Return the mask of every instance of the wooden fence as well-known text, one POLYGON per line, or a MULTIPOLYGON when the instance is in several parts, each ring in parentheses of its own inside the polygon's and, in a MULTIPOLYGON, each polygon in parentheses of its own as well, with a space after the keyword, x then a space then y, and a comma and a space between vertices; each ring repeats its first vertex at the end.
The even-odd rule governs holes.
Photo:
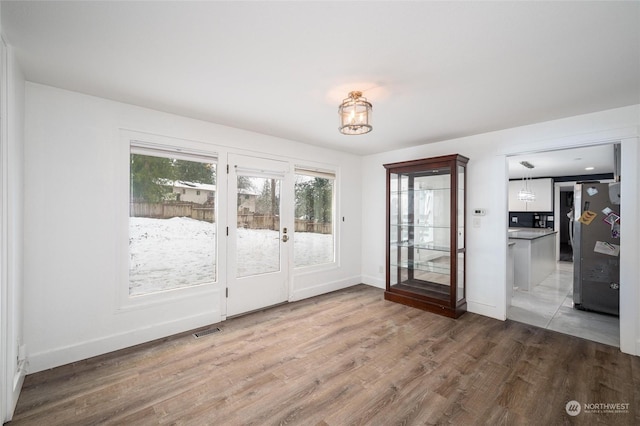
MULTIPOLYGON (((237 224, 238 228, 253 229, 267 229, 274 230, 279 229, 279 216, 247 214, 238 214, 238 220, 237 224)), ((295 221, 295 232, 305 232, 327 234, 331 234, 333 230, 331 223, 316 223, 312 221, 308 221, 297 219, 295 221)))
POLYGON ((204 206, 200 204, 188 202, 166 202, 160 203, 132 202, 130 205, 130 216, 135 217, 144 217, 166 219, 177 217, 189 217, 198 220, 210 222, 214 222, 214 206, 204 206))
POLYGON ((254 229, 267 229, 274 230, 279 229, 280 220, 278 216, 267 215, 245 214, 237 214, 237 228, 254 229))
MULTIPOLYGON (((130 215, 133 217, 144 217, 166 219, 177 217, 189 217, 198 220, 215 222, 214 207, 210 206, 203 207, 203 205, 189 202, 166 202, 162 203, 130 202, 130 215)), ((266 229, 275 230, 280 228, 280 220, 278 216, 249 214, 238 214, 237 219, 237 224, 238 228, 252 229, 266 229)), ((320 223, 298 219, 295 219, 295 232, 305 232, 325 234, 332 234, 332 223, 320 223)))
POLYGON ((332 223, 322 222, 316 222, 297 219, 295 221, 295 232, 306 232, 326 234, 332 234, 332 223))

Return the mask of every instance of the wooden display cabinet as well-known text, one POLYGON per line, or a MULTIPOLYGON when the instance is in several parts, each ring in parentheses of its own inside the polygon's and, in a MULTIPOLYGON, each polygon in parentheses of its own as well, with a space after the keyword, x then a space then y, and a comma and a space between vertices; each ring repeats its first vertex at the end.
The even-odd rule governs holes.
POLYGON ((466 312, 465 283, 465 203, 466 169, 469 158, 457 154, 389 164, 385 164, 387 192, 386 223, 386 284, 385 299, 455 318, 466 312))

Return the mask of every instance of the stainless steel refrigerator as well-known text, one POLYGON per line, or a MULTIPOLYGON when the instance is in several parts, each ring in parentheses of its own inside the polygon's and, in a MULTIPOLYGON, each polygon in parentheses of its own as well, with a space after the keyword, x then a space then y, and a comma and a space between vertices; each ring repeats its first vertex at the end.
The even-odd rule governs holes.
POLYGON ((573 299, 575 308, 615 315, 619 315, 619 292, 620 224, 620 204, 619 183, 580 183, 575 186, 574 191, 573 242, 574 274, 573 299))

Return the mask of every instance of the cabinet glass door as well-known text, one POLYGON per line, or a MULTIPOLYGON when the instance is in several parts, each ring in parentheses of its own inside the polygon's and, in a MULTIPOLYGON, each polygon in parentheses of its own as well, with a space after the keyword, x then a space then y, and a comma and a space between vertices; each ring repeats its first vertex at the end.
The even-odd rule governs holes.
POLYGON ((450 260, 451 246, 450 242, 451 234, 450 216, 451 200, 450 175, 451 171, 448 166, 419 173, 390 173, 390 253, 391 287, 395 289, 415 293, 431 298, 444 301, 449 301, 451 280, 450 260))
POLYGON ((456 301, 459 302, 465 298, 465 255, 465 200, 465 168, 461 166, 458 166, 457 187, 457 268, 457 282, 456 301))

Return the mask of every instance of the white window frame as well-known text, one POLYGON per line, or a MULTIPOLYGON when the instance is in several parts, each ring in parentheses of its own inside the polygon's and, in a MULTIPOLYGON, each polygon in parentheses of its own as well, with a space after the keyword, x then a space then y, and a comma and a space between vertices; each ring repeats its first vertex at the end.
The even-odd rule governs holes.
POLYGON ((129 256, 130 178, 130 153, 180 159, 191 161, 209 161, 216 164, 216 187, 226 186, 226 175, 221 184, 222 170, 227 164, 220 161, 221 155, 218 147, 200 142, 143 133, 121 129, 121 162, 122 166, 121 179, 121 197, 122 203, 118 210, 118 216, 121 220, 121 241, 119 253, 120 262, 116 309, 123 312, 154 305, 171 303, 177 300, 197 297, 221 291, 221 284, 226 273, 226 245, 220 231, 226 224, 226 217, 221 217, 219 206, 219 200, 226 195, 226 190, 222 191, 218 190, 215 195, 216 257, 216 269, 215 280, 197 285, 171 289, 139 295, 130 296, 129 279, 129 256))

